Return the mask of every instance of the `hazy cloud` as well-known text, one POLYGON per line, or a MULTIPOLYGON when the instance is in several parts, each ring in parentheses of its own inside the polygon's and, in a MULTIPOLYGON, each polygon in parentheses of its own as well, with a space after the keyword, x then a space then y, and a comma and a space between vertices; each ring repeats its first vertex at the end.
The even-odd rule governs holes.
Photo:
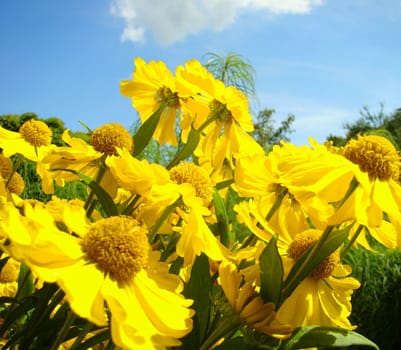
POLYGON ((112 14, 123 19, 125 24, 121 39, 125 41, 139 42, 145 40, 145 32, 149 31, 159 43, 168 45, 185 38, 188 34, 193 34, 205 29, 216 31, 222 30, 234 22, 236 18, 246 11, 264 10, 274 14, 306 14, 315 6, 323 4, 324 0, 169 0, 112 0, 110 9, 112 14))

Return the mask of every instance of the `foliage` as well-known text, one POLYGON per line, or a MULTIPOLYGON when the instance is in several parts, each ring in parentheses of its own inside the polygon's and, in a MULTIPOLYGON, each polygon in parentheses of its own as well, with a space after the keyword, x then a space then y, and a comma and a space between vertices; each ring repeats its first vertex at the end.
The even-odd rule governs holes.
POLYGON ((342 146, 346 144, 346 142, 353 138, 356 138, 358 134, 376 134, 385 136, 388 139, 399 149, 401 149, 401 111, 399 108, 389 115, 384 112, 384 105, 380 103, 380 108, 378 112, 372 113, 367 106, 362 107, 360 111, 360 117, 356 120, 352 122, 346 122, 344 125, 345 132, 345 137, 334 135, 329 135, 327 138, 328 141, 332 141, 335 146, 342 146))
POLYGON ((273 145, 279 144, 281 140, 286 141, 290 141, 289 133, 293 132, 291 126, 295 119, 295 116, 291 114, 284 120, 282 120, 280 125, 277 129, 274 124, 273 115, 275 111, 274 109, 265 109, 260 111, 255 122, 255 128, 253 134, 256 141, 263 146, 266 151, 269 151, 273 145))
POLYGON ((226 55, 219 55, 215 53, 209 53, 205 55, 207 60, 204 65, 216 78, 224 82, 228 86, 232 85, 236 87, 246 95, 251 98, 256 98, 255 79, 255 70, 249 61, 244 57, 238 54, 232 52, 226 55))
POLYGON ((353 275, 362 282, 361 288, 356 291, 352 298, 353 308, 351 318, 355 324, 358 324, 358 332, 370 338, 383 350, 401 349, 401 253, 399 249, 388 249, 382 246, 376 244, 375 248, 377 252, 370 251, 363 248, 353 248, 344 260, 353 267, 353 275))

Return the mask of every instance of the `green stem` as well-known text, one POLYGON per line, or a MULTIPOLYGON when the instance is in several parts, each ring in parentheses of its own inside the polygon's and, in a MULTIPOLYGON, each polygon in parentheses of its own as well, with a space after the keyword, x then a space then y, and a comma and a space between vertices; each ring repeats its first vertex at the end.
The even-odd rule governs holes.
POLYGON ((346 193, 339 203, 336 204, 336 208, 339 209, 347 200, 355 190, 358 187, 359 183, 355 177, 354 176, 350 183, 346 193))
POLYGON ((82 341, 86 336, 93 328, 95 326, 91 323, 89 322, 85 323, 85 324, 80 332, 76 338, 70 349, 73 350, 79 345, 80 345, 82 341))
MULTIPOLYGON (((100 183, 105 173, 107 168, 105 164, 105 160, 107 156, 107 154, 103 154, 101 158, 100 159, 100 163, 96 177, 95 182, 98 185, 100 185, 100 183)), ((86 210, 91 207, 91 204, 93 200, 93 198, 95 194, 93 189, 92 188, 88 196, 84 205, 84 207, 86 210)), ((90 215, 88 212, 87 216, 89 217, 90 215)))
POLYGON ((132 200, 130 200, 125 208, 122 213, 124 215, 131 215, 134 210, 137 203, 141 196, 139 194, 135 194, 137 195, 133 196, 132 200))
POLYGON ((197 130, 199 133, 210 124, 216 120, 220 117, 220 111, 218 110, 209 115, 209 116, 201 125, 197 130))
POLYGON ((207 350, 211 349, 213 345, 217 343, 220 339, 224 338, 228 338, 230 336, 243 325, 243 321, 238 314, 235 313, 229 317, 225 317, 217 326, 201 346, 198 350, 207 350))
POLYGON ((327 226, 320 238, 312 248, 310 252, 302 264, 292 277, 288 283, 283 291, 281 300, 286 300, 295 288, 297 284, 304 279, 303 275, 305 274, 306 267, 310 264, 334 228, 334 226, 327 226))
POLYGON ((349 241, 346 246, 341 252, 341 259, 343 259, 346 254, 347 254, 349 250, 353 245, 361 233, 364 227, 363 225, 359 225, 359 226, 353 236, 349 241))
POLYGON ((174 211, 177 206, 179 206, 182 201, 181 197, 174 202, 165 208, 165 209, 161 215, 157 220, 154 225, 150 228, 149 233, 149 242, 153 242, 159 229, 162 225, 168 218, 173 211, 174 211))
POLYGON ((284 188, 285 187, 280 187, 278 191, 276 193, 276 199, 274 203, 271 208, 267 214, 265 219, 266 219, 267 222, 270 221, 274 214, 279 208, 281 205, 284 198, 288 193, 288 189, 284 188))
POLYGON ((75 320, 76 318, 75 314, 70 310, 64 323, 62 327, 57 336, 57 337, 52 346, 49 350, 55 350, 59 349, 60 345, 64 342, 67 335, 69 331, 71 326, 75 320))
POLYGON ((10 182, 12 177, 17 170, 19 166, 24 158, 21 154, 17 153, 16 156, 17 159, 16 160, 14 164, 13 163, 13 168, 7 180, 6 185, 6 187, 7 189, 10 182))

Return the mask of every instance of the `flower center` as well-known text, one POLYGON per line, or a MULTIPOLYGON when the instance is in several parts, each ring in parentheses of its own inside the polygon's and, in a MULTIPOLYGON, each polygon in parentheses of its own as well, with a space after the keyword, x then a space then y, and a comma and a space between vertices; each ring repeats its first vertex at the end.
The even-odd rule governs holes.
POLYGON ((202 168, 192 163, 187 162, 183 162, 178 165, 172 168, 169 172, 171 179, 178 184, 187 183, 191 184, 194 188, 197 196, 203 199, 205 205, 207 206, 211 202, 213 193, 213 184, 206 171, 202 168))
POLYGON ((178 109, 180 108, 180 104, 179 99, 177 92, 172 92, 170 88, 163 86, 157 92, 157 100, 159 103, 166 102, 168 107, 174 109, 178 109))
POLYGON ((211 113, 211 115, 216 116, 217 119, 222 122, 226 121, 230 121, 233 119, 232 116, 231 112, 228 110, 226 105, 215 99, 210 102, 209 106, 211 113))
POLYGON ((21 195, 24 190, 25 186, 25 184, 24 180, 20 174, 16 172, 14 172, 11 177, 8 181, 8 183, 7 187, 10 192, 15 194, 19 196, 20 195, 21 195))
MULTIPOLYGON (((318 241, 321 235, 320 231, 314 229, 310 229, 298 234, 297 234, 287 250, 289 257, 296 260, 311 246, 318 241)), ((317 280, 326 278, 330 276, 333 271, 335 267, 339 262, 339 257, 337 253, 333 253, 325 258, 321 264, 311 273, 310 277, 317 280)))
POLYGON ((133 139, 129 132, 121 124, 115 123, 110 123, 102 126, 94 130, 92 134, 90 142, 94 149, 100 152, 104 153, 108 155, 117 155, 116 147, 123 148, 127 149, 128 151, 132 151, 133 147, 133 139))
POLYGON ((149 245, 147 235, 147 229, 136 220, 130 217, 122 216, 115 216, 100 220, 92 224, 88 232, 81 241, 82 250, 86 255, 88 260, 97 264, 99 269, 103 271, 118 282, 126 282, 130 280, 142 269, 148 267, 148 259, 149 245))
POLYGON ((32 119, 27 121, 20 127, 19 132, 22 136, 24 140, 28 142, 35 147, 46 146, 50 145, 52 140, 52 131, 44 122, 32 119))
POLYGON ((13 169, 13 164, 10 158, 3 156, 5 155, 0 154, 0 174, 4 179, 8 179, 13 169))
POLYGON ((383 137, 375 135, 360 136, 359 134, 358 139, 350 140, 344 150, 344 156, 354 163, 359 165, 361 171, 368 173, 371 179, 389 180, 391 178, 395 180, 399 180, 401 163, 399 154, 391 142, 387 139, 383 137))
POLYGON ((19 273, 18 264, 13 260, 9 259, 6 263, 1 270, 0 275, 0 283, 6 283, 13 282, 17 281, 19 273))

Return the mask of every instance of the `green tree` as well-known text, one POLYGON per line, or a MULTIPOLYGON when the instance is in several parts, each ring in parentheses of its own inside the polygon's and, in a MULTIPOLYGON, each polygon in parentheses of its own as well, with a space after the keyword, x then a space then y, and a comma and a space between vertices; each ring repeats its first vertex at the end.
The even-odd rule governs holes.
POLYGON ((53 134, 52 139, 52 143, 58 146, 62 146, 66 144, 62 141, 62 135, 65 129, 64 121, 56 117, 50 117, 48 118, 43 120, 52 131, 53 134))
POLYGON ((18 131, 19 128, 21 124, 20 119, 20 115, 16 114, 5 114, 0 116, 0 126, 8 130, 14 131, 18 131))
POLYGON ((273 119, 274 109, 267 109, 267 108, 259 112, 259 113, 254 124, 254 130, 253 135, 255 139, 267 152, 271 150, 272 146, 276 144, 279 144, 281 140, 289 141, 289 135, 292 131, 291 126, 295 119, 295 117, 293 114, 289 114, 285 120, 282 120, 279 127, 275 127, 275 120, 273 119))
POLYGON ((356 138, 358 134, 373 134, 383 136, 387 138, 399 149, 401 149, 401 109, 396 109, 392 114, 386 114, 384 111, 384 105, 380 103, 380 108, 378 112, 371 112, 368 107, 364 106, 360 111, 360 117, 356 120, 352 122, 348 122, 344 124, 345 136, 339 136, 330 134, 327 138, 327 140, 332 142, 336 146, 344 146, 351 138, 356 138))

